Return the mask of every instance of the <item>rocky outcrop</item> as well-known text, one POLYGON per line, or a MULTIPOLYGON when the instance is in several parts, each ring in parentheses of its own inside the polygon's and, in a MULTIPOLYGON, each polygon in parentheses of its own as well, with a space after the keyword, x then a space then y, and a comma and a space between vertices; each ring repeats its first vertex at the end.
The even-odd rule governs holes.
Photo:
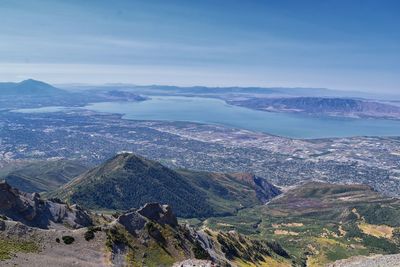
POLYGON ((133 211, 121 215, 117 218, 117 222, 125 227, 126 230, 130 233, 134 235, 135 234, 139 231, 143 229, 146 223, 146 219, 135 211, 133 211))
POLYGON ((76 205, 70 206, 61 202, 55 202, 48 200, 43 200, 38 193, 31 194, 22 192, 12 187, 4 181, 0 183, 0 215, 7 216, 10 220, 18 221, 26 225, 39 228, 46 229, 52 228, 59 224, 63 226, 67 226, 73 228, 79 228, 89 226, 92 224, 91 218, 86 211, 76 205))
POLYGON ((120 224, 130 233, 134 235, 144 228, 147 222, 153 222, 160 225, 168 225, 172 227, 178 226, 178 222, 176 217, 169 205, 163 205, 156 203, 149 203, 138 209, 135 209, 121 215, 117 218, 116 222, 120 224))
POLYGON ((173 266, 174 267, 211 267, 216 266, 212 261, 204 260, 190 259, 188 260, 187 260, 175 263, 173 266))
POLYGON ((171 207, 168 205, 161 205, 157 203, 148 203, 143 207, 137 210, 138 213, 147 218, 159 224, 164 225, 166 224, 174 227, 178 225, 178 222, 176 217, 173 213, 171 207))

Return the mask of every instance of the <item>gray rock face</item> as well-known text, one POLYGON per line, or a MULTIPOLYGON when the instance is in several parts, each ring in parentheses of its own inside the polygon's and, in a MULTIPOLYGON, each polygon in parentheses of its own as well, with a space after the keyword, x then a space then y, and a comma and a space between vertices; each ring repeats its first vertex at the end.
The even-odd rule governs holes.
POLYGON ((0 182, 0 215, 6 216, 15 221, 18 221, 29 226, 46 229, 51 228, 53 224, 58 224, 67 225, 73 228, 79 228, 89 226, 92 224, 90 216, 82 209, 76 205, 70 206, 64 203, 55 202, 41 199, 39 193, 28 194, 13 188, 5 182, 0 182))
POLYGON ((116 221, 120 224, 124 226, 128 232, 135 235, 138 231, 142 230, 148 221, 152 221, 158 224, 163 225, 169 225, 173 227, 178 226, 178 221, 170 206, 166 205, 161 205, 157 203, 150 203, 136 210, 133 210, 119 216, 116 221))
POLYGON ((157 203, 148 203, 143 207, 136 211, 138 213, 145 217, 162 225, 166 224, 174 227, 178 225, 177 217, 173 214, 172 209, 169 205, 161 205, 157 203))
POLYGON ((174 267, 209 267, 216 266, 211 262, 213 261, 203 260, 193 259, 190 259, 175 263, 173 266, 174 267))
POLYGON ((124 226, 129 233, 134 234, 138 231, 144 228, 146 221, 144 217, 137 213, 138 212, 132 211, 134 212, 129 212, 118 217, 117 222, 124 226))
POLYGON ((0 220, 0 231, 3 231, 5 228, 5 222, 2 220, 0 220))
POLYGON ((348 259, 339 260, 326 266, 328 267, 375 267, 379 266, 392 267, 397 267, 399 266, 400 258, 400 254, 393 254, 391 255, 383 255, 361 256, 355 256, 348 259))

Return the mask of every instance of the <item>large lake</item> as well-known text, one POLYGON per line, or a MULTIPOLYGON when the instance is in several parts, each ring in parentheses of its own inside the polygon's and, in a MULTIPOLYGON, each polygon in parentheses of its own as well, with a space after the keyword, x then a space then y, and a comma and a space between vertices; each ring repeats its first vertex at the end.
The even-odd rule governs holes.
MULTIPOLYGON (((221 100, 208 98, 190 97, 182 97, 152 96, 151 100, 140 102, 104 102, 91 104, 83 108, 90 110, 109 113, 117 113, 124 114, 123 119, 146 120, 186 121, 226 125, 227 126, 263 132, 283 136, 295 138, 315 138, 338 137, 361 136, 400 136, 400 121, 379 119, 360 119, 329 117, 314 117, 303 115, 283 113, 275 113, 253 110, 246 108, 229 105, 221 100)), ((45 108, 18 110, 20 112, 53 112, 63 110, 62 106, 45 108)))

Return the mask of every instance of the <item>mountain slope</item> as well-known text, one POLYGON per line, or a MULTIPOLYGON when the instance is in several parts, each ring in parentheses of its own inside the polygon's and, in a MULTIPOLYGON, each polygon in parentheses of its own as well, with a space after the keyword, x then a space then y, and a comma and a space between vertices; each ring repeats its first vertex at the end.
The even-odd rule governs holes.
POLYGON ((290 257, 287 253, 278 243, 254 240, 236 233, 225 233, 207 230, 197 231, 185 225, 180 225, 175 214, 169 205, 161 205, 157 203, 149 203, 137 209, 132 209, 116 217, 108 215, 93 213, 75 206, 69 206, 57 200, 44 200, 37 194, 29 194, 21 192, 4 183, 0 183, 0 259, 2 265, 13 266, 26 266, 28 261, 30 266, 165 266, 180 266, 184 263, 194 262, 198 266, 271 266, 290 266, 290 257))
POLYGON ((15 220, 27 225, 39 228, 48 229, 54 224, 60 223, 67 227, 78 228, 92 225, 92 221, 88 214, 78 206, 69 206, 58 201, 46 200, 41 199, 38 193, 30 194, 22 192, 12 187, 4 181, 0 183, 0 215, 9 219, 15 220))
POLYGON ((186 182, 182 176, 156 162, 144 159, 131 154, 126 153, 118 155, 101 165, 78 177, 57 191, 56 195, 75 203, 79 203, 87 207, 101 209, 110 209, 125 210, 143 205, 149 202, 154 202, 167 203, 173 206, 177 211, 180 216, 189 216, 193 214, 200 216, 210 214, 214 211, 207 204, 205 197, 186 182))
POLYGON ((6 95, 21 96, 50 96, 64 94, 69 94, 65 91, 57 88, 49 84, 39 81, 30 79, 17 83, 0 83, 0 93, 2 96, 6 95))
POLYGON ((237 174, 233 175, 198 172, 184 170, 174 171, 154 161, 148 160, 130 153, 122 153, 99 166, 81 175, 55 192, 50 194, 90 208, 101 209, 125 210, 143 205, 149 202, 169 203, 181 217, 202 217, 231 214, 242 208, 261 204, 266 199, 281 193, 274 187, 269 188, 258 185, 253 181, 254 176, 237 174))
POLYGON ((43 161, 24 163, 14 167, 10 170, 0 171, 0 178, 4 180, 9 184, 14 187, 25 192, 41 192, 54 190, 65 184, 75 177, 87 170, 87 167, 82 165, 75 161, 61 160, 57 160, 53 161, 43 161))
POLYGON ((31 79, 16 83, 0 83, 0 108, 10 109, 33 108, 51 106, 83 106, 91 102, 106 101, 107 99, 96 95, 83 92, 73 92, 57 88, 49 84, 36 80, 31 79))
POLYGON ((190 184, 205 195, 206 195, 209 203, 215 210, 220 211, 218 215, 229 214, 234 214, 240 209, 265 203, 271 199, 279 195, 282 192, 264 179, 251 174, 243 173, 226 174, 222 173, 215 173, 185 170, 178 170, 177 172, 183 176, 190 184))
POLYGON ((258 238, 276 241, 285 247, 290 254, 295 256, 297 263, 309 266, 324 266, 328 263, 358 255, 400 253, 400 200, 382 196, 366 185, 329 184, 317 182, 309 182, 288 190, 279 197, 274 199, 267 204, 239 211, 237 215, 233 216, 213 218, 204 221, 200 226, 224 231, 235 230, 241 233, 250 234, 258 238))

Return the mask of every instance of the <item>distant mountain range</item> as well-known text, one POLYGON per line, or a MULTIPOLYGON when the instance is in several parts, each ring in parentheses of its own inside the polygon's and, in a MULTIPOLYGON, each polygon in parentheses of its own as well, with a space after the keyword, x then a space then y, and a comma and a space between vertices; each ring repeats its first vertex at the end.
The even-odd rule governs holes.
POLYGON ((240 209, 264 203, 281 193, 279 189, 268 183, 265 179, 249 174, 230 174, 199 172, 184 170, 172 170, 156 162, 143 158, 131 153, 121 153, 103 164, 79 176, 50 195, 93 209, 126 210, 133 207, 138 207, 150 202, 169 203, 180 217, 201 217, 226 215, 235 213, 240 209))
POLYGON ((322 97, 333 98, 337 97, 374 99, 381 100, 387 100, 391 101, 396 100, 400 100, 400 94, 385 94, 371 93, 358 91, 338 90, 323 88, 286 87, 217 87, 195 86, 188 87, 160 85, 154 85, 142 86, 129 84, 113 83, 114 84, 94 85, 90 85, 64 84, 59 87, 64 88, 74 88, 80 90, 106 91, 113 90, 117 90, 133 92, 140 94, 148 94, 187 95, 220 96, 223 98, 234 95, 250 95, 264 97, 318 97, 322 97))
POLYGON ((256 87, 208 87, 200 86, 186 87, 154 85, 148 86, 141 86, 118 84, 107 84, 109 85, 89 86, 78 86, 74 88, 93 93, 101 94, 118 99, 135 99, 144 100, 141 95, 149 96, 156 95, 218 98, 230 104, 264 111, 275 112, 283 112, 302 113, 310 115, 320 115, 352 117, 366 117, 400 119, 400 107, 396 101, 400 96, 394 95, 377 94, 352 91, 344 91, 319 88, 286 88, 272 87, 268 88, 256 87))
POLYGON ((273 97, 277 98, 292 97, 312 97, 335 98, 358 98, 382 100, 386 100, 391 101, 400 100, 400 95, 396 95, 369 93, 356 91, 351 91, 335 90, 323 88, 300 88, 270 87, 266 88, 262 87, 210 87, 200 86, 186 87, 157 85, 141 86, 125 84, 86 85, 64 84, 57 87, 44 82, 32 79, 28 79, 20 82, 0 82, 0 95, 39 95, 48 96, 52 95, 70 93, 71 91, 78 92, 92 91, 92 93, 98 91, 106 92, 109 97, 144 100, 145 99, 137 94, 157 94, 190 95, 207 95, 211 96, 224 95, 256 95, 262 97, 273 97))
POLYGON ((103 86, 80 86, 78 90, 64 90, 40 81, 30 79, 17 83, 0 83, 0 105, 4 108, 17 108, 47 106, 83 106, 89 103, 107 101, 146 101, 150 95, 172 95, 195 96, 218 98, 223 100, 230 104, 264 111, 302 113, 310 115, 320 115, 354 117, 367 117, 400 119, 400 107, 395 101, 397 97, 325 89, 321 88, 273 88, 247 87, 226 87, 220 88, 196 86, 192 87, 160 86, 156 85, 152 86, 109 85, 103 86), (382 103, 380 99, 388 100, 382 103))
POLYGON ((374 101, 358 99, 342 98, 309 97, 308 97, 293 97, 289 98, 251 98, 240 100, 231 100, 227 102, 231 104, 265 111, 276 112, 280 112, 303 113, 313 115, 326 115, 352 117, 375 117, 400 118, 400 107, 374 101))

